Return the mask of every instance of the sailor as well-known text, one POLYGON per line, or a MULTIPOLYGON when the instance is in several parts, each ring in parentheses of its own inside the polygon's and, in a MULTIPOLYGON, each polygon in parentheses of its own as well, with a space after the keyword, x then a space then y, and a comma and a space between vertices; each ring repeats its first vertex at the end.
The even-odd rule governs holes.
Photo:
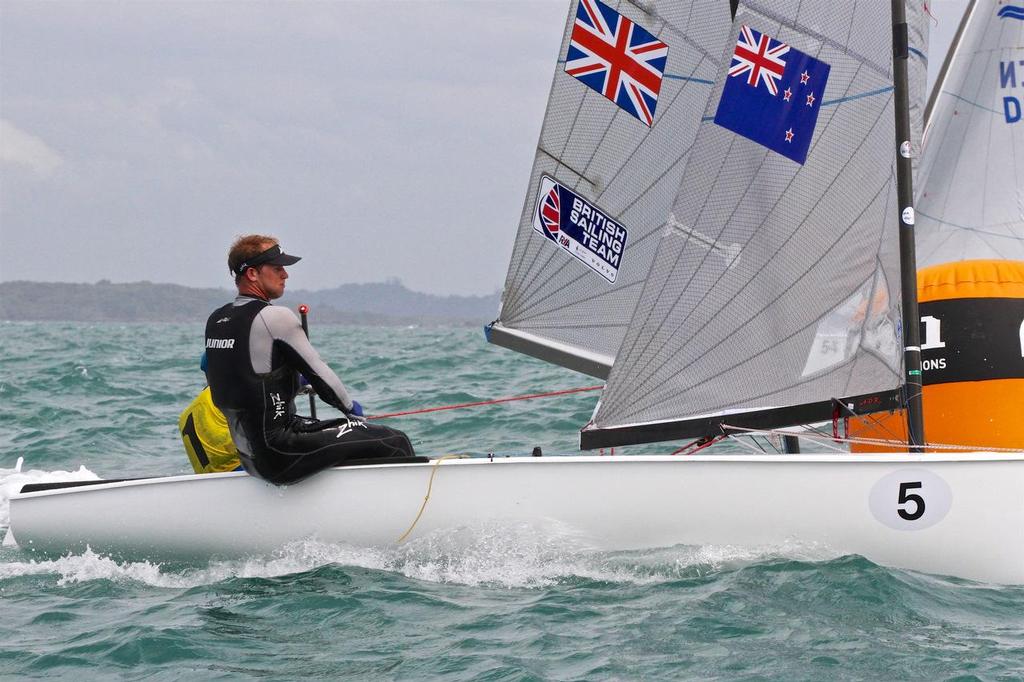
POLYGON ((290 310, 270 303, 283 295, 288 274, 285 268, 301 260, 282 251, 276 238, 262 235, 247 235, 236 240, 228 253, 228 267, 235 279, 238 298, 210 314, 206 327, 207 374, 213 402, 224 414, 243 467, 248 473, 279 485, 297 482, 323 469, 354 459, 414 456, 412 445, 404 432, 364 421, 362 407, 352 398, 339 378, 323 361, 307 339, 296 315, 290 310), (299 374, 304 375, 320 398, 346 415, 340 419, 323 421, 297 416, 293 401, 300 387, 299 374))

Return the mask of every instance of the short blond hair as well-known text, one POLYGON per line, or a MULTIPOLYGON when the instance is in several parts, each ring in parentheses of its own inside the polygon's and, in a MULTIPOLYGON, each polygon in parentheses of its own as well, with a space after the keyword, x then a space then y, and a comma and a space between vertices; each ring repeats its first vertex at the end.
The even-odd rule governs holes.
POLYGON ((243 263, 275 245, 279 245, 279 240, 275 237, 267 235, 251 234, 238 237, 232 244, 229 250, 227 263, 230 272, 235 279, 236 284, 240 281, 242 274, 236 271, 243 263))

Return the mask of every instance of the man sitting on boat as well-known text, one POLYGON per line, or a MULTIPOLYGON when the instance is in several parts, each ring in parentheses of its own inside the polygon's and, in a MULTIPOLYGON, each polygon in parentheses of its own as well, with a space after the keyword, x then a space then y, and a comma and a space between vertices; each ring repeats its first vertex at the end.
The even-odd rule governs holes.
POLYGON ((206 327, 207 375, 214 404, 223 412, 245 471, 278 485, 299 481, 323 469, 353 459, 414 456, 412 445, 403 431, 365 422, 360 404, 351 398, 341 380, 322 360, 308 340, 294 312, 269 302, 283 295, 288 274, 285 268, 301 258, 283 253, 276 238, 260 235, 239 237, 229 251, 228 266, 236 281, 238 298, 210 314, 206 327), (297 416, 293 401, 300 387, 299 374, 305 376, 319 397, 345 414, 345 418, 323 421, 297 416))

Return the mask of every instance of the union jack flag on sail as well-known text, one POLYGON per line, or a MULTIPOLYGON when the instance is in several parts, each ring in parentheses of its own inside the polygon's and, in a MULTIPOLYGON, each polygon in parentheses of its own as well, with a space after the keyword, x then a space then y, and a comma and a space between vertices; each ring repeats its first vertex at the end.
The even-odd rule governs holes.
POLYGON ((652 125, 668 54, 668 46, 642 27, 598 0, 580 0, 566 58, 565 71, 598 92, 647 125, 652 125))
POLYGON ((733 62, 729 71, 729 77, 748 73, 747 84, 756 87, 762 82, 772 95, 778 95, 777 81, 782 77, 785 67, 785 62, 782 58, 790 49, 789 45, 772 39, 766 34, 756 32, 744 25, 741 31, 733 56, 733 62))

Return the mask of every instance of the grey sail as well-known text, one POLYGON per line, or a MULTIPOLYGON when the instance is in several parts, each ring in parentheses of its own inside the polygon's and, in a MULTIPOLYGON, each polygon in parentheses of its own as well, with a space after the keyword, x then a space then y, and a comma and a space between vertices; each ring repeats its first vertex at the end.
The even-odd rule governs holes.
POLYGON ((1024 261, 1024 61, 1024 3, 1011 4, 982 0, 970 4, 940 80, 936 83, 917 185, 917 254, 920 267, 977 258, 1024 261))
POLYGON ((710 435, 724 423, 762 428, 828 419, 837 408, 861 413, 897 407, 902 371, 898 221, 895 181, 894 103, 889 3, 786 3, 787 12, 774 3, 742 3, 693 149, 648 278, 592 422, 581 432, 583 448, 710 435), (786 65, 771 101, 781 119, 761 120, 750 129, 733 113, 736 97, 769 85, 743 66, 740 45, 765 35, 787 46, 786 65), (817 110, 807 138, 805 111, 817 110), (794 145, 808 145, 802 164, 794 145))
POLYGON ((606 377, 640 295, 666 216, 678 191, 684 167, 721 58, 721 48, 731 24, 728 0, 634 2, 579 0, 572 2, 503 293, 499 317, 488 329, 489 341, 595 376, 606 377), (659 54, 658 41, 666 47, 663 60, 659 54))

